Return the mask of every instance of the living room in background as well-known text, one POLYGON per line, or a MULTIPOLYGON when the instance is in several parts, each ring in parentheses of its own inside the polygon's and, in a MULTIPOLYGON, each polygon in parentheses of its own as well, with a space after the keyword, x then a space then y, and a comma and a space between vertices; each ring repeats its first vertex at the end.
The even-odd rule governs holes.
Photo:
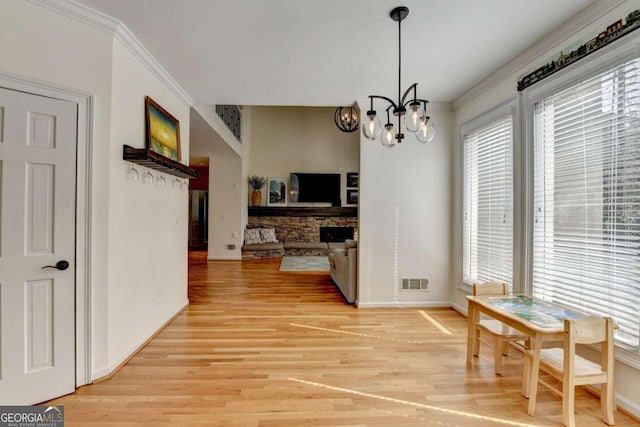
POLYGON ((465 284, 470 285, 475 282, 499 281, 512 285, 513 281, 513 131, 514 112, 509 104, 494 109, 482 116, 462 126, 461 138, 464 145, 463 240, 463 279, 465 284))
POLYGON ((619 48, 580 68, 570 77, 557 79, 526 92, 530 127, 527 131, 533 160, 530 208, 532 238, 530 242, 531 262, 529 279, 534 296, 571 307, 590 314, 614 317, 616 324, 616 344, 636 353, 640 350, 640 280, 637 273, 640 260, 638 241, 640 230, 640 122, 637 117, 640 110, 640 59, 632 55, 636 48, 619 48))

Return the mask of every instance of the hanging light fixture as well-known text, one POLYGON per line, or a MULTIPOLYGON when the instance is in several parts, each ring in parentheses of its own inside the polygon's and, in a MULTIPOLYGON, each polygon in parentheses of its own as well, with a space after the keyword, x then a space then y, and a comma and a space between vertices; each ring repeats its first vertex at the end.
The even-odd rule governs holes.
POLYGON ((363 135, 367 138, 373 140, 380 137, 383 146, 390 148, 401 142, 405 137, 402 132, 403 128, 415 134, 418 141, 425 143, 430 142, 435 134, 435 128, 430 118, 426 113, 426 106, 429 101, 417 97, 417 83, 412 84, 401 96, 401 22, 408 16, 409 10, 405 5, 393 9, 390 13, 391 20, 398 22, 398 103, 387 97, 378 95, 369 95, 371 106, 362 124, 363 135), (383 129, 382 123, 373 108, 373 98, 385 99, 390 105, 386 108, 387 116, 387 122, 383 129), (390 112, 398 119, 396 132, 390 116, 390 112), (411 98, 407 99, 412 94, 411 98))
POLYGON ((352 106, 348 107, 338 107, 334 114, 334 121, 337 127, 343 132, 349 133, 357 131, 359 127, 357 110, 352 106))

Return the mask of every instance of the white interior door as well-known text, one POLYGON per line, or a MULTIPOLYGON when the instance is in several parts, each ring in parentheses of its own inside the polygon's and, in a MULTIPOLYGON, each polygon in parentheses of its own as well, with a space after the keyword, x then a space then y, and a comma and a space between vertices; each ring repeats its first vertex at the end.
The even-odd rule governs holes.
POLYGON ((0 404, 33 404, 73 392, 75 388, 75 327, 74 323, 75 267, 75 199, 77 105, 69 102, 0 88, 0 404), (61 261, 67 261, 68 268, 43 268, 55 265, 61 261))

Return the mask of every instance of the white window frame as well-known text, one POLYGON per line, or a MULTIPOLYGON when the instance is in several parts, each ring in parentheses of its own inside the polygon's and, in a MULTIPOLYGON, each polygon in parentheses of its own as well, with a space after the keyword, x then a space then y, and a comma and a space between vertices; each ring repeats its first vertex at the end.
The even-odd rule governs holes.
MULTIPOLYGON (((520 95, 520 104, 523 112, 524 152, 524 172, 523 199, 525 204, 522 217, 525 227, 522 241, 523 257, 522 273, 524 286, 523 291, 528 294, 533 294, 533 244, 534 220, 533 216, 534 196, 534 142, 533 138, 534 116, 534 107, 537 102, 591 77, 595 76, 629 60, 640 57, 640 35, 626 39, 621 39, 613 43, 605 49, 595 52, 586 59, 570 66, 566 69, 524 90, 520 95)), ((626 364, 640 370, 640 354, 616 346, 615 358, 626 364)))
POLYGON ((522 156, 519 142, 521 133, 519 116, 520 112, 518 98, 514 97, 490 109, 478 116, 466 122, 459 127, 459 154, 458 158, 461 174, 459 189, 459 217, 458 221, 461 232, 459 239, 459 267, 462 280, 458 282, 458 289, 468 293, 472 292, 473 279, 465 278, 463 269, 464 263, 464 209, 465 189, 464 174, 465 155, 464 140, 466 135, 507 115, 512 115, 512 145, 513 192, 512 196, 513 204, 513 227, 512 234, 513 238, 512 245, 513 249, 512 272, 513 288, 515 292, 521 292, 521 286, 520 247, 519 249, 521 222, 521 203, 519 203, 520 192, 517 186, 521 179, 520 174, 521 164, 519 160, 522 156))

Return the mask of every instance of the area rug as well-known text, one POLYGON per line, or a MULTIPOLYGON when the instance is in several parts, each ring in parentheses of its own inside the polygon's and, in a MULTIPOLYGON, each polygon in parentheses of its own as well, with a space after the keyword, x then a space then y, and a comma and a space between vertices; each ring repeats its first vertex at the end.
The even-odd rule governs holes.
POLYGON ((279 271, 329 271, 329 262, 327 256, 283 256, 279 271))

